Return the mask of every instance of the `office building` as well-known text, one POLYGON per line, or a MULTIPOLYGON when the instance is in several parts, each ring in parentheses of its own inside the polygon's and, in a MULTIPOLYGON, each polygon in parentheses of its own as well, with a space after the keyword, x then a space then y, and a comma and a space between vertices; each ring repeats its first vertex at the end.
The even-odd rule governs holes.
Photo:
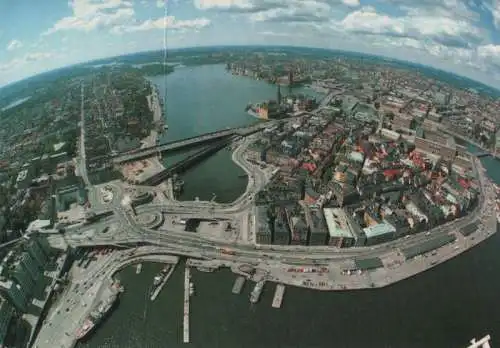
POLYGON ((27 251, 23 251, 21 255, 20 259, 19 259, 21 263, 35 282, 40 278, 41 272, 43 268, 27 251))
POLYGON ((283 207, 279 207, 276 212, 276 216, 273 227, 274 236, 273 240, 274 244, 283 245, 290 245, 291 234, 288 223, 285 209, 283 207))
POLYGON ((312 246, 325 245, 327 240, 328 230, 323 214, 320 210, 312 210, 306 207, 305 212, 305 216, 309 231, 309 240, 308 244, 312 246))
POLYGON ((389 241, 395 238, 396 234, 396 228, 387 222, 383 222, 369 227, 364 228, 363 230, 366 236, 366 245, 372 245, 381 243, 389 241))
POLYGON ((31 276, 25 268, 20 262, 18 262, 10 267, 13 267, 9 271, 10 278, 15 281, 15 283, 20 286, 20 290, 24 293, 27 298, 30 298, 37 284, 35 280, 31 276))
POLYGON ((26 249, 30 255, 36 262, 37 263, 43 267, 47 263, 48 259, 48 255, 46 255, 40 246, 40 244, 36 242, 33 238, 30 238, 26 245, 26 249))
POLYGON ((268 206, 258 206, 255 208, 256 224, 256 240, 257 244, 272 244, 272 236, 271 223, 268 214, 268 206))
POLYGON ((14 317, 15 311, 14 307, 5 296, 0 295, 0 347, 5 347, 6 339, 8 332, 9 326, 12 321, 14 317))
POLYGON ((328 244, 340 248, 353 246, 355 243, 355 237, 350 227, 346 213, 343 209, 333 208, 325 208, 323 210, 328 230, 328 244))
POLYGON ((28 299, 25 295, 20 289, 20 285, 15 283, 14 281, 4 278, 0 280, 0 290, 13 305, 18 311, 23 313, 27 311, 28 303, 28 299))

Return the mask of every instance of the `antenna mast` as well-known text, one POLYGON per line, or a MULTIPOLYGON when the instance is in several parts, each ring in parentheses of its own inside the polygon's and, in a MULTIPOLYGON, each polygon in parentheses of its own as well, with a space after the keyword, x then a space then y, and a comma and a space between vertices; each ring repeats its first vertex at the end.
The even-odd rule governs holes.
POLYGON ((164 19, 163 52, 163 79, 164 87, 163 85, 164 91, 163 110, 162 114, 165 113, 166 115, 166 108, 167 86, 166 72, 167 52, 167 12, 168 14, 167 9, 168 0, 164 0, 164 19))

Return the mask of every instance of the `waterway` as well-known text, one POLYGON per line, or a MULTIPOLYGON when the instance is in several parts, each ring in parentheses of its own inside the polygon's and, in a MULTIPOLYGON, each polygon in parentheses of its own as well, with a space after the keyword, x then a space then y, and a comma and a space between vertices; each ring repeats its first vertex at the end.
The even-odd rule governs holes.
MULTIPOLYGON (((490 333, 493 337, 493 347, 500 346, 500 264, 500 234, 496 234, 486 242, 435 268, 412 278, 382 289, 347 292, 320 292, 288 287, 282 309, 273 309, 271 305, 274 285, 266 285, 260 302, 254 306, 249 303, 250 284, 246 284, 241 295, 233 295, 231 291, 235 276, 228 271, 212 273, 193 272, 196 293, 191 302, 191 344, 182 344, 183 267, 178 267, 154 303, 147 301, 147 292, 155 274, 161 269, 161 265, 145 264, 141 273, 137 275, 133 267, 122 272, 121 277, 126 289, 116 310, 81 348, 158 348, 169 347, 232 348, 236 347, 267 348, 308 348, 339 347, 366 348, 391 347, 402 348, 465 347, 470 339, 490 333)), ((220 65, 180 69, 167 77, 167 110, 169 129, 167 137, 177 139, 230 126, 244 125, 256 121, 241 110, 249 102, 275 97, 275 88, 259 81, 228 75, 220 65)), ((231 162, 229 151, 221 151, 217 156, 208 160, 185 175, 186 187, 184 198, 210 199, 215 192, 218 201, 229 201, 237 197, 244 189, 246 181, 238 177, 239 171, 231 162)), ((500 182, 500 164, 492 158, 485 158, 483 162, 493 180, 500 182)), ((163 78, 158 78, 159 85, 163 78)))

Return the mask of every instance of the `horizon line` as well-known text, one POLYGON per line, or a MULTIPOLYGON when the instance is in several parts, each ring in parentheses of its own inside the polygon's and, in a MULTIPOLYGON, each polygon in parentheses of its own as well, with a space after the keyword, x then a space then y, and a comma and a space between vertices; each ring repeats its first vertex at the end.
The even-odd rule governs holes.
MULTIPOLYGON (((408 60, 404 60, 380 54, 368 53, 357 51, 333 48, 327 48, 315 46, 289 45, 290 44, 276 45, 254 44, 249 45, 239 44, 222 44, 220 45, 207 45, 166 48, 164 52, 174 51, 196 49, 223 48, 234 48, 238 47, 242 48, 247 47, 278 48, 315 49, 330 52, 337 52, 355 54, 374 57, 404 64, 410 64, 432 69, 462 78, 471 81, 489 88, 499 93, 500 95, 500 87, 496 87, 489 84, 461 74, 440 68, 434 66, 408 60)), ((114 55, 77 62, 52 69, 46 70, 36 74, 17 80, 11 82, 0 87, 0 92, 4 89, 26 81, 39 76, 52 73, 60 70, 67 69, 104 60, 110 60, 122 57, 139 54, 164 51, 164 48, 159 48, 157 49, 152 49, 114 55)))

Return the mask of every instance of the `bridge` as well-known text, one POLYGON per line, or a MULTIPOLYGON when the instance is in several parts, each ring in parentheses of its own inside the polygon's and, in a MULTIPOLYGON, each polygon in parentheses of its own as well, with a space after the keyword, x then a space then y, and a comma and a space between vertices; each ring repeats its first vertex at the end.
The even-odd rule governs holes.
POLYGON ((221 130, 204 134, 191 137, 185 139, 167 142, 153 146, 147 147, 116 155, 112 157, 113 164, 121 164, 139 160, 154 156, 163 153, 185 150, 192 147, 198 146, 205 143, 209 143, 214 141, 227 139, 233 136, 247 136, 257 132, 269 126, 273 122, 265 122, 250 126, 233 128, 221 130))
POLYGON ((139 183, 141 185, 154 186, 158 185, 174 174, 179 173, 188 169, 192 166, 196 164, 230 144, 236 136, 231 137, 226 137, 221 140, 217 141, 215 144, 209 145, 184 159, 175 163, 154 175, 146 179, 139 183))

